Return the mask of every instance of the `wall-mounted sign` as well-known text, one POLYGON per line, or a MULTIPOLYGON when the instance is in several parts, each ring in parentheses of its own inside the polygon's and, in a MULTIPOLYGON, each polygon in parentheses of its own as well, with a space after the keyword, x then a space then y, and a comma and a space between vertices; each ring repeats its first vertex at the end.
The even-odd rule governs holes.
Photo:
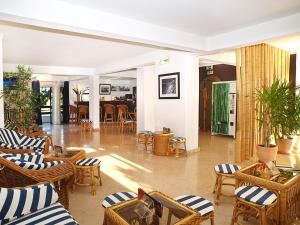
POLYGON ((161 65, 166 64, 168 64, 170 61, 170 57, 167 57, 163 58, 159 61, 161 65))

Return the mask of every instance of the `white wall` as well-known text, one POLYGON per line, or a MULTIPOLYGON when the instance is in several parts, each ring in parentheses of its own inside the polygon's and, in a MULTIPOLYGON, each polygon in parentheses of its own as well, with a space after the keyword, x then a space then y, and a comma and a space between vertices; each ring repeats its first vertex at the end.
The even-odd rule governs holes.
POLYGON ((130 89, 130 91, 111 91, 111 95, 100 95, 103 96, 105 100, 109 101, 113 98, 111 97, 118 97, 125 96, 125 94, 132 94, 133 92, 133 87, 135 87, 137 83, 136 79, 132 80, 124 80, 100 79, 100 84, 111 84, 111 86, 128 86, 130 89))
POLYGON ((199 73, 198 69, 199 65, 199 58, 191 54, 179 52, 164 52, 155 59, 155 66, 151 67, 142 67, 138 69, 137 76, 137 122, 138 130, 148 130, 155 131, 162 130, 163 127, 169 127, 178 136, 182 136, 187 138, 187 150, 198 149, 198 121, 199 87, 199 73), (159 74, 173 73, 174 72, 180 72, 180 99, 158 99, 158 78, 159 74), (170 58, 170 63, 162 65, 158 61, 167 56, 170 58))

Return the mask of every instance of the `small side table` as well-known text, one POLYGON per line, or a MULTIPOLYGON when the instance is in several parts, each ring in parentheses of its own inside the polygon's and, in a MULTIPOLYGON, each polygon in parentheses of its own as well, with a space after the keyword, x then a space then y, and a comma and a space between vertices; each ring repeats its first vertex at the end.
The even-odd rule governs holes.
POLYGON ((161 131, 157 131, 153 133, 153 153, 154 155, 163 156, 167 156, 171 154, 170 147, 170 138, 174 136, 174 133, 164 133, 161 131))

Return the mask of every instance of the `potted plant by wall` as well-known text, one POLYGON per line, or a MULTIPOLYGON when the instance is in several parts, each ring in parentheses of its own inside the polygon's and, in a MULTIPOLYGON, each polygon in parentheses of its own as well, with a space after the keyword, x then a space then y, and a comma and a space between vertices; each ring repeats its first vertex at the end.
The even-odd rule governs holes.
POLYGON ((17 68, 17 72, 12 72, 4 73, 4 79, 10 79, 15 80, 14 84, 10 86, 5 86, 2 93, 0 97, 3 97, 4 101, 6 114, 9 114, 11 117, 9 122, 21 132, 27 134, 29 130, 33 123, 34 112, 36 111, 37 107, 41 107, 38 103, 39 93, 38 93, 31 89, 31 77, 32 73, 31 68, 27 68, 20 64, 17 68))
POLYGON ((282 113, 282 107, 284 107, 289 97, 287 93, 289 91, 289 87, 288 83, 284 82, 280 82, 279 80, 275 80, 271 86, 264 86, 261 90, 257 90, 256 95, 257 104, 256 108, 257 114, 257 118, 259 125, 259 131, 261 135, 261 143, 257 145, 257 154, 259 161, 264 162, 272 161, 276 160, 278 148, 276 144, 276 139, 278 135, 280 123, 279 122, 280 113, 282 113))
POLYGON ((73 91, 76 95, 77 99, 77 103, 81 101, 80 100, 81 91, 79 91, 78 87, 74 87, 76 88, 72 88, 73 91))
POLYGON ((293 148, 294 135, 298 134, 300 129, 300 95, 298 91, 296 90, 300 87, 294 88, 293 88, 291 84, 289 84, 289 88, 287 92, 286 93, 286 99, 285 104, 284 106, 280 108, 281 112, 278 116, 279 130, 277 133, 278 139, 277 137, 278 152, 284 154, 289 154, 290 152, 293 148))

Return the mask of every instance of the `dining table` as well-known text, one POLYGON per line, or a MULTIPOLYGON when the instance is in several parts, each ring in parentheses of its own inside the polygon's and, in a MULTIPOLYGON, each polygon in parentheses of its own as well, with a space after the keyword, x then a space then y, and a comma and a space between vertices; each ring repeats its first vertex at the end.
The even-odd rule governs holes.
POLYGON ((258 175, 257 171, 261 163, 255 163, 236 172, 234 174, 236 181, 236 186, 239 187, 245 185, 253 185, 265 188, 277 194, 278 198, 278 203, 276 213, 276 218, 277 224, 283 225, 287 225, 291 224, 300 217, 300 172, 293 172, 291 176, 287 179, 283 181, 279 179, 274 179, 274 177, 263 177, 258 175))
POLYGON ((149 193, 149 195, 157 200, 162 203, 163 207, 162 213, 161 217, 154 214, 149 216, 146 218, 142 216, 140 205, 144 203, 136 198, 129 200, 123 202, 105 209, 103 225, 176 225, 195 225, 200 223, 201 218, 200 214, 196 211, 178 202, 164 194, 158 191, 154 191, 149 193))

